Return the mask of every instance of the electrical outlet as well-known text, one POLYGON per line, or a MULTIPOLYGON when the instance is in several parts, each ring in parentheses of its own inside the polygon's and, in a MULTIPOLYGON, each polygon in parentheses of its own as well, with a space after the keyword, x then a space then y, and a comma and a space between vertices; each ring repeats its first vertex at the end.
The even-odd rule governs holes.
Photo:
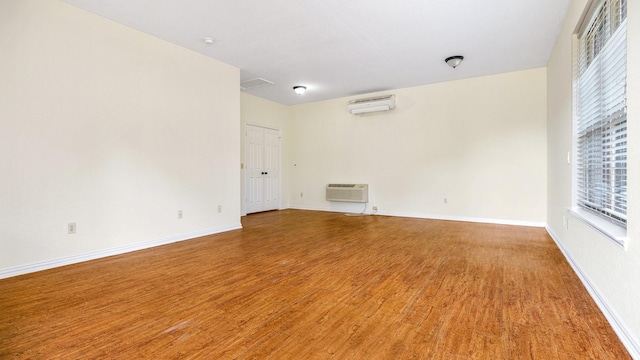
POLYGON ((222 211, 222 206, 220 205, 218 205, 218 213, 221 213, 222 211))
POLYGON ((75 234, 76 232, 76 224, 75 222, 73 223, 68 223, 68 234, 75 234))
POLYGON ((301 199, 303 196, 303 192, 301 192, 300 195, 301 199))
POLYGON ((182 210, 178 210, 178 219, 182 219, 183 217, 183 212, 182 210))
POLYGON ((374 211, 378 211, 378 207, 376 206, 372 206, 372 210, 374 211))
POLYGON ((447 198, 444 198, 444 204, 447 204, 448 202, 447 198))

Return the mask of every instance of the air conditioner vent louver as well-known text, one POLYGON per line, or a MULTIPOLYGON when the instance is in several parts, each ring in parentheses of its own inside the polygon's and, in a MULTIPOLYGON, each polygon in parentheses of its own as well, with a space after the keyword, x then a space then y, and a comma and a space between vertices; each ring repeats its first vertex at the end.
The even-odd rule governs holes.
POLYGON ((368 202, 368 184, 328 184, 326 188, 326 201, 357 202, 364 203, 368 202))
POLYGON ((375 97, 371 98, 361 99, 354 100, 349 103, 354 104, 368 103, 374 101, 381 101, 388 100, 393 96, 391 95, 386 95, 388 96, 375 97))

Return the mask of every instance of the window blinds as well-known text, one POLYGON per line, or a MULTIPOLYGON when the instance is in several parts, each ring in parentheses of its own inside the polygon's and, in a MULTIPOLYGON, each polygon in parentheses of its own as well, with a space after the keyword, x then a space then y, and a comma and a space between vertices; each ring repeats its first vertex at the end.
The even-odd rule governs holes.
POLYGON ((627 136, 626 95, 626 0, 603 0, 586 28, 579 38, 578 76, 577 87, 577 120, 576 124, 577 148, 577 205, 601 215, 621 225, 626 225, 627 205, 627 136))

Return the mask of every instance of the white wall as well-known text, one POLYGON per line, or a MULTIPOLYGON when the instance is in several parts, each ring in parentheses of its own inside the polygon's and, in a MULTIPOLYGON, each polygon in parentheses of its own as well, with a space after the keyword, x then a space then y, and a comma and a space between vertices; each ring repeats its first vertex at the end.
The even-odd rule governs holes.
POLYGON ((124 250, 240 227, 240 115, 239 70, 55 0, 0 0, 0 178, 0 277, 60 264, 72 258, 76 260, 107 254, 113 249, 124 250), (77 234, 68 236, 66 225, 71 222, 77 223, 77 234), (184 219, 178 220, 177 210, 184 210, 184 219))
POLYGON ((543 226, 546 216, 546 69, 536 69, 511 73, 390 91, 381 94, 394 93, 397 98, 397 106, 393 111, 354 117, 348 113, 346 106, 350 98, 293 106, 291 115, 292 123, 293 153, 289 165, 292 178, 290 193, 291 207, 343 211, 363 211, 363 204, 330 203, 325 201, 324 188, 327 183, 368 183, 370 188, 370 206, 377 205, 381 214, 459 219, 536 225, 543 226))
MULTIPOLYGON (((252 125, 259 126, 280 131, 281 139, 281 160, 282 164, 286 164, 290 163, 291 150, 290 113, 290 107, 257 97, 246 93, 241 93, 241 111, 242 127, 240 136, 242 145, 242 150, 241 157, 244 164, 245 129, 246 125, 252 125)), ((289 193, 287 190, 290 186, 290 168, 282 165, 280 177, 281 181, 280 192, 280 208, 284 209, 289 207, 289 193)), ((244 171, 242 171, 242 214, 246 214, 246 204, 244 191, 245 187, 244 171)))
POLYGON ((640 114, 640 31, 640 1, 628 1, 628 76, 627 87, 629 160, 628 167, 628 202, 629 206, 628 221, 628 234, 629 242, 626 252, 569 214, 566 209, 572 205, 572 189, 571 166, 566 163, 567 153, 572 150, 572 40, 574 31, 587 5, 587 0, 574 0, 569 9, 548 66, 548 216, 547 221, 549 230, 583 279, 627 347, 636 358, 640 358, 640 311, 638 307, 640 296, 640 247, 638 243, 640 236, 640 209, 637 205, 640 201, 640 184, 637 180, 640 176, 640 134, 637 118, 640 114), (569 218, 569 230, 563 225, 563 215, 569 218))

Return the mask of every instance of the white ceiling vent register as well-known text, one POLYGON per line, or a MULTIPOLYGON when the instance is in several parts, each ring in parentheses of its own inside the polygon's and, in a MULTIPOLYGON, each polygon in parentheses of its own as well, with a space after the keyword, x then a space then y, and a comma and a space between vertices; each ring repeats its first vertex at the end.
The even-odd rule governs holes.
POLYGON ((263 78, 255 78, 249 80, 241 81, 240 86, 242 91, 248 90, 254 88, 265 86, 274 85, 274 82, 267 80, 263 78))
POLYGON ((328 184, 326 188, 326 200, 330 201, 353 202, 364 203, 368 202, 368 184, 328 184))
POLYGON ((386 96, 376 97, 372 98, 362 99, 350 101, 347 106, 351 114, 354 115, 383 111, 387 111, 391 110, 395 108, 395 95, 388 95, 386 96))

